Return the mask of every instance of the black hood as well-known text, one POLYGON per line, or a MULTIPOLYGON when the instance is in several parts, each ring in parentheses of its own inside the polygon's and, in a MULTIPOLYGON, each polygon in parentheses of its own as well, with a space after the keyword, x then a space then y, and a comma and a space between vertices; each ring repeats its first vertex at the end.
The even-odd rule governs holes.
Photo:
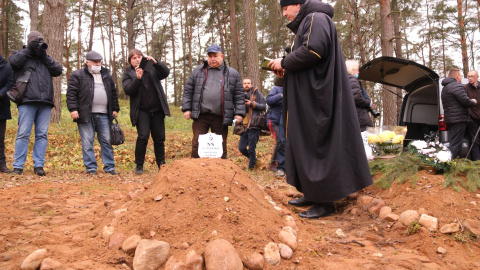
POLYGON ((7 63, 7 61, 5 59, 1 54, 0 57, 0 68, 3 68, 7 63))
POLYGON ((453 82, 459 82, 454 78, 450 77, 446 77, 448 78, 443 79, 441 83, 444 86, 453 82))
POLYGON ((287 25, 288 28, 295 33, 297 32, 298 28, 305 17, 311 13, 320 12, 327 14, 330 18, 333 18, 334 12, 334 8, 329 4, 321 2, 318 0, 308 0, 303 4, 302 4, 299 12, 293 21, 288 24, 287 25))

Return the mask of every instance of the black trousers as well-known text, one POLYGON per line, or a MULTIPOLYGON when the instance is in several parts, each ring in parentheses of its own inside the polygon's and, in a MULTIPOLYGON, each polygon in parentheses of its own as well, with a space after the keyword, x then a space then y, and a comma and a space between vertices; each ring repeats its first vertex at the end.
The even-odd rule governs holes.
POLYGON ((6 124, 7 119, 0 119, 0 167, 6 165, 5 148, 5 142, 6 124))
POLYGON ((151 133, 153 141, 155 157, 157 165, 161 165, 161 162, 165 161, 165 148, 164 144, 165 140, 165 116, 162 110, 155 112, 148 112, 140 110, 139 109, 137 122, 136 126, 138 135, 137 138, 135 152, 135 163, 138 165, 143 165, 145 160, 145 156, 149 138, 151 133))
POLYGON ((466 122, 462 122, 464 123, 448 124, 448 125, 450 133, 450 148, 449 146, 452 156, 452 160, 460 156, 461 153, 462 143, 464 137, 467 124, 466 122))
POLYGON ((467 127, 468 134, 471 141, 471 150, 469 158, 474 161, 479 160, 480 160, 480 135, 479 133, 475 141, 473 141, 477 132, 480 127, 480 123, 475 120, 471 119, 470 120, 467 127))

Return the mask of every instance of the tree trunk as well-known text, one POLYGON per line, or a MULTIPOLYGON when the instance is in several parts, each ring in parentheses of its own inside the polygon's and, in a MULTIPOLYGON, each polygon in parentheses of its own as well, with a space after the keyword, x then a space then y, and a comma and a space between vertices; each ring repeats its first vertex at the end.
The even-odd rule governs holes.
POLYGON ((6 14, 5 8, 6 0, 2 0, 1 5, 1 16, 2 26, 0 42, 0 55, 5 56, 6 60, 8 58, 6 54, 7 50, 7 43, 8 45, 7 38, 7 30, 6 19, 5 12, 6 14))
POLYGON ((106 55, 107 57, 105 49, 106 48, 105 43, 105 36, 103 30, 102 21, 100 17, 100 7, 97 7, 97 12, 99 15, 99 25, 101 33, 101 37, 103 49, 103 54, 105 58, 106 61, 106 55))
MULTIPOLYGON (((398 6, 398 0, 392 0, 392 7, 393 23, 395 42, 395 56, 398 58, 403 58, 401 33, 400 26, 400 12, 398 6)), ((403 95, 402 90, 401 88, 396 88, 397 97, 396 98, 397 114, 395 115, 400 115, 400 112, 403 100, 402 95, 403 95)))
POLYGON ((245 38, 245 47, 246 59, 247 63, 246 66, 247 68, 246 73, 247 77, 250 77, 254 86, 258 86, 261 91, 261 87, 259 77, 259 59, 258 54, 257 33, 256 29, 255 6, 255 0, 243 0, 243 16, 245 24, 245 28, 244 32, 245 38))
POLYGON ((113 26, 113 20, 112 18, 113 14, 112 7, 110 4, 108 10, 109 29, 109 33, 110 51, 110 60, 112 77, 116 88, 118 92, 118 83, 117 68, 115 58, 116 57, 115 34, 113 26))
POLYGON ((92 13, 91 16, 90 33, 89 42, 88 51, 92 51, 93 43, 94 26, 95 24, 95 13, 97 2, 99 0, 94 0, 93 3, 92 13))
POLYGON ((38 20, 39 10, 39 0, 28 0, 30 16, 30 31, 38 31, 39 24, 38 20))
MULTIPOLYGON (((121 63, 124 65, 126 64, 128 65, 126 56, 125 52, 123 27, 122 26, 122 20, 119 20, 119 25, 120 37, 121 49, 122 59, 121 63)), ((117 16, 118 18, 122 18, 122 1, 120 0, 118 1, 117 10, 117 16)), ((129 53, 128 51, 127 54, 129 53)))
MULTIPOLYGON (((392 20, 390 16, 391 10, 390 4, 390 0, 380 0, 380 8, 381 26, 382 24, 381 33, 381 38, 382 56, 393 56, 393 45, 392 41, 393 37, 393 31, 392 20)), ((396 97, 389 91, 396 92, 395 88, 388 86, 383 86, 386 88, 382 91, 383 101, 383 121, 384 125, 396 125, 397 122, 396 97)))
MULTIPOLYGON (((48 53, 58 64, 62 65, 63 61, 64 32, 66 21, 66 14, 65 0, 46 0, 44 8, 42 26, 42 31, 46 41, 49 44, 48 53)), ((61 89, 62 75, 57 77, 53 78, 54 92, 54 108, 52 109, 51 122, 55 123, 59 123, 61 118, 61 89)))
POLYGON ((353 10, 354 14, 355 25, 358 47, 359 47, 361 64, 363 64, 362 65, 366 63, 366 55, 364 46, 364 42, 361 31, 361 27, 359 15, 359 10, 358 5, 355 5, 355 9, 353 10))
POLYGON ((460 37, 461 46, 462 58, 463 69, 464 77, 467 77, 467 74, 469 70, 468 62, 467 45, 466 43, 465 28, 462 0, 457 0, 458 20, 458 25, 460 37))
POLYGON ((238 71, 240 69, 238 61, 239 57, 238 53, 238 49, 240 45, 239 37, 237 36, 236 23, 236 7, 235 0, 231 0, 229 1, 230 7, 230 28, 231 42, 231 46, 230 65, 235 69, 238 71))
POLYGON ((82 0, 79 0, 78 3, 78 37, 77 42, 78 40, 77 53, 77 69, 81 69, 82 65, 81 60, 80 62, 82 42, 81 36, 82 30, 81 24, 82 20, 82 0))
POLYGON ((174 104, 177 108, 179 105, 179 96, 177 92, 176 70, 176 65, 175 46, 175 32, 173 20, 173 7, 174 3, 173 0, 170 1, 171 6, 170 13, 170 18, 169 18, 171 29, 171 38, 172 46, 173 76, 174 98, 174 104))
MULTIPOLYGON (((141 8, 142 15, 143 29, 144 27, 145 42, 146 54, 150 56, 149 49, 148 35, 147 26, 146 16, 145 13, 146 13, 145 8, 143 5, 141 8)), ((153 49, 152 50, 153 52, 153 49)))
POLYGON ((135 4, 135 0, 127 0, 127 19, 126 17, 127 25, 127 47, 129 51, 135 47, 134 32, 134 21, 135 15, 133 9, 135 4))

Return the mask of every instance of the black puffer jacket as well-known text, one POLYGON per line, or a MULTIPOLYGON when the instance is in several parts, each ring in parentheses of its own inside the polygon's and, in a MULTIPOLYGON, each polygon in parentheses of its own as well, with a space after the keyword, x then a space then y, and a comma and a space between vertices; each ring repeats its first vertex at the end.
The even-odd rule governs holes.
POLYGON ((442 81, 443 89, 441 95, 444 110, 445 120, 446 125, 453 124, 465 122, 469 122, 469 112, 468 108, 474 106, 475 102, 468 97, 465 89, 463 85, 454 78, 448 77, 450 78, 446 78, 442 81))
MULTIPOLYGON (((66 96, 67 100, 67 107, 70 112, 74 111, 78 111, 79 117, 78 119, 73 121, 86 123, 90 118, 94 94, 94 79, 92 74, 88 70, 87 64, 83 69, 75 70, 70 76, 67 83, 68 88, 66 96)), ((108 69, 102 67, 100 73, 102 77, 108 101, 108 114, 111 122, 113 119, 112 115, 113 111, 119 112, 120 111, 117 92, 111 75, 110 74, 108 69)))
MULTIPOLYGON (((227 66, 224 60, 225 69, 224 67, 224 82, 222 95, 218 98, 222 100, 223 116, 223 125, 231 125, 235 115, 245 117, 245 95, 240 76, 236 70, 227 66)), ((191 118, 196 119, 199 117, 200 113, 204 87, 204 83, 208 74, 208 63, 205 61, 203 65, 197 66, 192 72, 184 88, 182 103, 182 112, 191 111, 191 118)))
MULTIPOLYGON (((136 73, 134 67, 130 65, 126 70, 123 76, 122 82, 125 93, 130 96, 130 117, 132 125, 134 126, 137 124, 138 116, 138 112, 140 107, 141 95, 141 90, 142 81, 136 77, 136 73)), ((170 112, 166 95, 160 81, 168 77, 170 71, 166 64, 156 59, 157 63, 153 65, 153 70, 144 70, 149 74, 148 78, 153 78, 150 82, 154 85, 162 106, 163 111, 165 115, 170 116, 170 112)))
POLYGON ((368 110, 370 106, 371 101, 363 95, 362 87, 358 79, 349 74, 349 81, 351 86, 355 104, 358 118, 360 124, 360 128, 362 132, 366 130, 366 128, 372 126, 373 124, 370 117, 369 118, 368 110))
POLYGON ((31 103, 45 103, 54 106, 54 91, 52 77, 59 77, 62 73, 62 69, 61 65, 54 61, 50 56, 46 55, 44 57, 40 58, 29 49, 24 47, 22 50, 14 52, 9 58, 9 62, 15 74, 15 80, 22 75, 30 67, 34 67, 35 69, 32 73, 24 96, 22 104, 31 103))
POLYGON ((14 84, 13 75, 12 69, 7 61, 0 54, 0 120, 7 119, 11 119, 10 102, 9 98, 6 96, 6 92, 11 89, 14 84))

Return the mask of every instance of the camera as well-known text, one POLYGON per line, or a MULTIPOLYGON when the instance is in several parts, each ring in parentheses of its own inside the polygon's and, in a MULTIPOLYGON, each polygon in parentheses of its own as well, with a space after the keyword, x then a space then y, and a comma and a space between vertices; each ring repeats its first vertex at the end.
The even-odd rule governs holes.
POLYGON ((48 44, 43 42, 42 42, 39 43, 39 48, 43 49, 44 50, 48 49, 48 44))
POLYGON ((378 112, 374 109, 369 109, 368 111, 371 113, 374 118, 376 118, 380 116, 380 113, 378 112))

